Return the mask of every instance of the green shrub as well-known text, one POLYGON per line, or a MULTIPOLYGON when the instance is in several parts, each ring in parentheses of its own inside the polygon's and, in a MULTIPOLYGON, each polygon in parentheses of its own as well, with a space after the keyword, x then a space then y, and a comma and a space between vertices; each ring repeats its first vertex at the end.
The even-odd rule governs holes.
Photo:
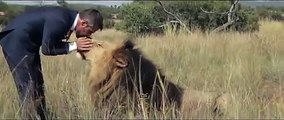
POLYGON ((138 2, 134 2, 134 3, 127 5, 122 6, 121 9, 120 13, 123 17, 122 22, 115 28, 128 32, 136 34, 140 34, 147 33, 147 30, 152 27, 160 25, 161 21, 160 23, 159 21, 153 13, 153 10, 155 6, 155 4, 148 3, 146 4, 138 2))
POLYGON ((276 8, 278 7, 272 8, 274 7, 259 7, 255 10, 257 11, 257 15, 259 18, 260 19, 265 19, 278 20, 283 21, 284 19, 284 7, 276 8))
POLYGON ((115 23, 114 22, 112 19, 105 19, 104 22, 104 28, 113 28, 115 23))
MULTIPOLYGON (((197 28, 202 31, 212 30, 226 23, 227 21, 227 14, 209 14, 202 11, 201 8, 208 11, 214 11, 218 13, 223 13, 229 10, 231 5, 229 1, 225 2, 226 1, 162 1, 166 9, 171 12, 178 16, 186 25, 191 31, 197 28)), ((165 24, 169 20, 176 20, 173 16, 169 15, 164 12, 162 7, 156 2, 149 2, 151 1, 143 2, 138 2, 136 1, 130 4, 122 6, 120 15, 122 16, 123 20, 121 24, 116 26, 116 28, 130 33, 137 34, 143 34, 151 32, 151 28, 156 28, 157 26, 165 24)), ((236 23, 228 27, 228 29, 245 32, 258 30, 258 18, 254 9, 247 7, 243 7, 238 4, 236 15, 239 19, 236 23)))

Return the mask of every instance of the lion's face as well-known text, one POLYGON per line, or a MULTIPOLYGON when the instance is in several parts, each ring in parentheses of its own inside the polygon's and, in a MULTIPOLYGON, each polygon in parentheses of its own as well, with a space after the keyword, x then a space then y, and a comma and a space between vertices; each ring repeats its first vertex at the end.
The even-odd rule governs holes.
POLYGON ((104 64, 113 65, 120 68, 123 68, 128 66, 128 56, 129 50, 133 48, 133 43, 129 41, 125 41, 118 43, 112 43, 105 41, 94 41, 94 46, 90 51, 82 53, 79 53, 79 57, 85 60, 87 60, 94 64, 104 64))
POLYGON ((123 71, 128 65, 129 63, 128 59, 130 51, 130 47, 131 49, 133 47, 128 42, 118 43, 112 43, 104 41, 94 41, 94 46, 90 51, 83 53, 78 53, 79 56, 90 63, 89 82, 91 96, 93 103, 97 103, 96 101, 100 99, 100 98, 104 98, 108 95, 112 93, 113 89, 118 83, 118 79, 123 71), (101 94, 100 97, 96 95, 101 94))
POLYGON ((110 57, 111 53, 111 51, 113 51, 115 47, 112 44, 101 41, 94 41, 94 45, 92 49, 90 51, 86 52, 81 52, 80 54, 83 59, 90 61, 96 61, 102 59, 106 57, 110 57))

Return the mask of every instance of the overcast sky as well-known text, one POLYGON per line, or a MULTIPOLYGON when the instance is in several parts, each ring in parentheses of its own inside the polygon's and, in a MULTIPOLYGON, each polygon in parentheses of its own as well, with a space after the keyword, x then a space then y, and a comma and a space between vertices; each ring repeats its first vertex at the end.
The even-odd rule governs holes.
MULTIPOLYGON (((103 5, 108 5, 106 6, 115 5, 120 5, 126 3, 130 3, 131 1, 132 0, 126 1, 127 0, 121 1, 117 0, 113 1, 102 1, 104 0, 98 1, 100 0, 94 1, 84 0, 80 1, 76 0, 66 0, 67 3, 74 4, 86 4, 103 5)), ((8 4, 18 4, 31 5, 35 5, 40 3, 40 1, 44 1, 42 2, 46 5, 55 4, 57 4, 56 0, 1 0, 4 2, 8 4)))
MULTIPOLYGON (((76 0, 65 0, 70 4, 88 4, 101 5, 105 5, 109 6, 114 5, 119 5, 132 2, 132 0, 123 0, 125 1, 119 0, 112 0, 114 1, 106 0, 107 1, 101 0, 92 0, 94 1, 88 0, 80 0, 82 1, 76 0)), ((247 0, 240 0, 240 3, 244 5, 249 5, 254 7, 257 6, 263 6, 261 5, 270 6, 284 6, 284 1, 282 0, 247 0)), ((1 0, 4 2, 8 4, 17 4, 32 5, 36 5, 40 3, 40 1, 44 1, 44 5, 57 4, 56 0, 1 0)))

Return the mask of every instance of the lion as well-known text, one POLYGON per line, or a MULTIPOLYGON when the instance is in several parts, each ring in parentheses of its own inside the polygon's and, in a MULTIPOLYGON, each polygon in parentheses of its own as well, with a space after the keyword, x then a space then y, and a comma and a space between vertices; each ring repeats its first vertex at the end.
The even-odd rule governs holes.
POLYGON ((172 105, 182 112, 182 115, 190 115, 191 112, 203 106, 211 107, 214 118, 224 115, 227 105, 230 101, 228 93, 204 92, 196 90, 183 88, 166 79, 166 76, 162 72, 152 61, 145 57, 139 49, 135 45, 133 41, 128 39, 116 42, 111 42, 94 40, 94 48, 87 52, 81 52, 76 55, 84 60, 89 61, 90 65, 89 76, 89 85, 92 103, 97 104, 112 100, 108 103, 113 103, 114 101, 122 103, 126 101, 125 98, 129 95, 134 101, 138 101, 142 98, 146 98, 147 101, 151 106, 160 110, 167 106, 172 105))

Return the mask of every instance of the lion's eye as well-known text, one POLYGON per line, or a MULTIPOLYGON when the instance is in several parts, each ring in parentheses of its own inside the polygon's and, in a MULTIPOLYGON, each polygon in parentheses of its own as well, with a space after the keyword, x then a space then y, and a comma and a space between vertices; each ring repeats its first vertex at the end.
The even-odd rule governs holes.
POLYGON ((102 47, 102 44, 100 43, 96 44, 101 47, 102 47))

